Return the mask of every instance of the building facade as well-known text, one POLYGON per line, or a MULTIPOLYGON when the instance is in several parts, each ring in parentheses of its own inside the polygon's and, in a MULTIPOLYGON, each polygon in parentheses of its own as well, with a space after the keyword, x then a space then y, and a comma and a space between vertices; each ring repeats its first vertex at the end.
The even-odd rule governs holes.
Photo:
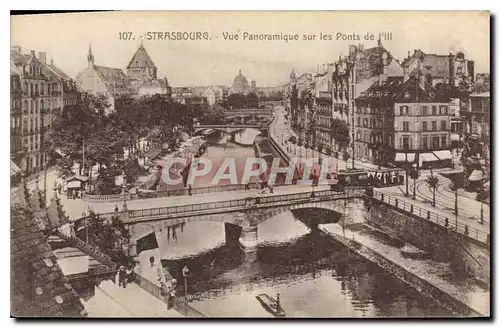
POLYGON ((109 106, 107 110, 108 113, 114 111, 116 103, 121 98, 127 96, 132 96, 137 94, 136 90, 133 87, 129 78, 125 75, 121 69, 95 65, 91 47, 89 47, 89 51, 87 57, 87 68, 79 73, 76 78, 76 83, 79 91, 95 95, 103 95, 106 99, 109 106))
MULTIPOLYGON (((360 153, 356 152, 354 144, 357 132, 355 128, 356 114, 357 113, 355 99, 358 97, 376 82, 380 83, 391 77, 399 77, 403 75, 403 70, 400 64, 383 46, 380 39, 376 47, 365 49, 363 45, 349 45, 349 55, 340 59, 334 64, 335 68, 332 75, 332 99, 333 119, 337 119, 345 122, 349 128, 349 138, 351 145, 347 148, 349 154, 357 159, 363 159, 364 150, 360 153)), ((333 148, 337 151, 341 151, 338 143, 333 139, 333 148)))
POLYGON ((11 169, 17 174, 20 169, 19 165, 22 163, 22 158, 25 153, 23 145, 22 130, 22 121, 23 117, 22 106, 23 91, 22 89, 20 72, 11 60, 10 71, 10 106, 11 128, 11 144, 10 150, 11 160, 15 163, 11 165, 16 167, 11 169))
POLYGON ((469 111, 463 111, 463 114, 467 123, 467 129, 470 134, 478 135, 481 139, 485 140, 489 140, 490 136, 490 131, 489 131, 491 120, 491 116, 490 109, 491 103, 490 92, 485 92, 483 93, 475 94, 471 94, 470 99, 471 103, 469 111))
POLYGON ((451 129, 450 124, 453 115, 449 107, 449 99, 430 84, 426 82, 424 76, 418 77, 405 75, 402 79, 390 79, 385 82, 372 86, 361 96, 356 99, 360 120, 356 122, 360 125, 356 135, 357 142, 367 147, 356 144, 358 155, 362 156, 368 160, 382 165, 393 164, 397 166, 414 165, 421 167, 442 167, 451 165, 450 138, 451 129))
POLYGON ((311 127, 313 130, 315 147, 323 149, 331 149, 332 145, 331 122, 333 117, 332 108, 332 83, 333 64, 318 66, 318 72, 315 77, 315 107, 314 118, 315 126, 311 127))
MULTIPOLYGON (((47 155, 45 147, 45 138, 50 128, 55 113, 61 111, 63 107, 63 96, 64 80, 52 71, 46 61, 46 53, 40 52, 37 59, 34 49, 28 54, 22 53, 21 47, 16 46, 11 49, 11 60, 15 73, 19 75, 19 80, 22 89, 21 100, 21 104, 22 112, 20 117, 17 113, 14 119, 14 128, 18 131, 14 139, 17 140, 22 139, 22 148, 24 152, 21 157, 20 151, 21 147, 16 146, 19 156, 17 165, 25 172, 29 173, 41 170, 47 164, 47 155)), ((19 95, 16 95, 16 99, 19 99, 19 95)))

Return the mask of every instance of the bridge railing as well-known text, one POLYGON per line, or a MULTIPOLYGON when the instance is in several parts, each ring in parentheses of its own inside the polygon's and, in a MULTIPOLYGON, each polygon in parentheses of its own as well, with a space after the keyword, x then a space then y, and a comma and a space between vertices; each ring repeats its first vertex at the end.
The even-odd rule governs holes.
MULTIPOLYGON (((292 194, 251 197, 241 199, 203 203, 164 207, 134 210, 129 211, 126 221, 134 221, 135 219, 147 217, 155 217, 174 214, 188 213, 202 211, 221 209, 228 209, 248 206, 254 204, 271 204, 281 202, 294 201, 310 199, 315 199, 329 197, 339 198, 362 197, 366 192, 362 189, 349 191, 348 193, 329 190, 301 192, 292 194)), ((108 213, 107 215, 111 215, 114 213, 108 213)))
POLYGON ((378 191, 373 191, 373 198, 395 207, 399 209, 425 219, 452 230, 459 234, 464 235, 477 241, 483 244, 490 244, 490 234, 475 228, 473 228, 457 220, 453 217, 444 216, 426 209, 404 201, 396 197, 385 194, 378 191))

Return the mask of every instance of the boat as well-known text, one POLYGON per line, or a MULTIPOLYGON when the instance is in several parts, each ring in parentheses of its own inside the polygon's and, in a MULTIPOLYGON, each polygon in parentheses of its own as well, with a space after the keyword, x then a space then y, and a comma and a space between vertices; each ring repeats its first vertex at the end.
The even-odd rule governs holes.
POLYGON ((286 315, 285 311, 282 309, 279 300, 279 294, 277 295, 277 299, 275 299, 266 294, 260 294, 256 296, 256 297, 259 302, 265 310, 273 315, 273 316, 278 317, 285 317, 286 315))

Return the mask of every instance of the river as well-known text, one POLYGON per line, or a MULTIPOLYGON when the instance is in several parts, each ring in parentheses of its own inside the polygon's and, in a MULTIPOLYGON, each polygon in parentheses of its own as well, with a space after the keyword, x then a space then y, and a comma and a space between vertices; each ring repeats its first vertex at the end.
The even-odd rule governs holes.
MULTIPOLYGON (((271 317, 254 297, 262 292, 274 297, 279 292, 282 306, 288 317, 420 317, 449 316, 452 315, 437 304, 426 299, 417 292, 371 263, 350 252, 340 244, 316 230, 311 231, 301 220, 300 213, 287 212, 262 223, 258 229, 258 250, 250 255, 241 251, 237 242, 226 244, 224 224, 215 222, 191 222, 163 230, 156 233, 163 264, 167 270, 183 284, 181 270, 186 264, 191 271, 187 283, 190 303, 197 309, 211 317, 271 317)), ((229 144, 211 146, 206 156, 219 163, 228 156, 236 156, 238 161, 254 155, 252 148, 229 144)))

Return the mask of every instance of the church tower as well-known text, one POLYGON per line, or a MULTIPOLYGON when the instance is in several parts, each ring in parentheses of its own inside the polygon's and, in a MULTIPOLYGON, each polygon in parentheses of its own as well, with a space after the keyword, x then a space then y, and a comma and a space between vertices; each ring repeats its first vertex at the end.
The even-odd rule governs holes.
POLYGON ((150 82, 157 79, 157 68, 151 59, 149 55, 144 47, 141 42, 141 44, 133 56, 129 63, 127 67, 127 75, 132 82, 135 87, 141 86, 144 82, 150 82))

